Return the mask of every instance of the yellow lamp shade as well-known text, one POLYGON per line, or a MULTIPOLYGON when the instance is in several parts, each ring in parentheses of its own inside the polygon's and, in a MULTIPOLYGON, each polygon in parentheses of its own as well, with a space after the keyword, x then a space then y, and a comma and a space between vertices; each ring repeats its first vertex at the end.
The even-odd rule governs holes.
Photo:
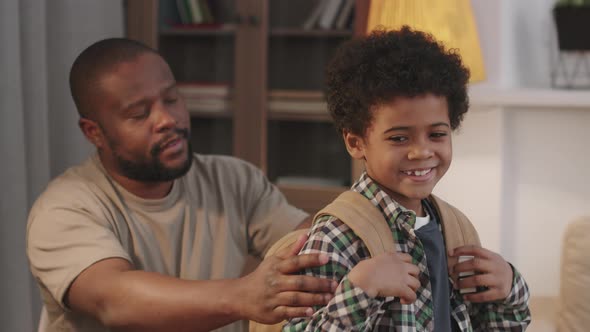
POLYGON ((430 33, 448 49, 457 49, 465 65, 471 72, 470 83, 485 80, 485 69, 479 43, 478 36, 470 0, 371 0, 367 26, 367 33, 377 28, 392 30, 396 30, 406 25, 414 29, 430 33))

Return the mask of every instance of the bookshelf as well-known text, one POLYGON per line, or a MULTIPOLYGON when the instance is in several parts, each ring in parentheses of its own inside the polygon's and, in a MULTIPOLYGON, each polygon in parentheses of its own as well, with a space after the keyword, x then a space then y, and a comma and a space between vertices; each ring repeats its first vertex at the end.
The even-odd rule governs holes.
POLYGON ((127 36, 139 40, 159 50, 170 66, 184 94, 191 117, 193 149, 198 152, 233 155, 251 162, 265 171, 270 180, 277 184, 292 204, 313 213, 328 203, 351 184, 358 175, 360 165, 351 161, 342 141, 331 122, 322 93, 325 67, 337 47, 352 36, 359 29, 354 22, 365 22, 368 4, 365 0, 138 0, 126 0, 127 36), (199 8, 200 13, 190 13, 191 8, 199 8))

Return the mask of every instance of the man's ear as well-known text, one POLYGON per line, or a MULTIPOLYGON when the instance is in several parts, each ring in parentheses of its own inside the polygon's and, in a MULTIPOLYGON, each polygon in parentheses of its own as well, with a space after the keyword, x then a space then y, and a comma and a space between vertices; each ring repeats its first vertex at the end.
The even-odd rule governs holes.
POLYGON ((365 143, 362 137, 357 135, 350 132, 344 132, 343 137, 347 150, 351 157, 355 159, 364 159, 365 155, 365 143))
POLYGON ((85 118, 80 118, 78 122, 79 126, 83 133, 86 138, 94 145, 95 145, 97 149, 102 149, 105 144, 105 142, 101 127, 95 121, 85 118))

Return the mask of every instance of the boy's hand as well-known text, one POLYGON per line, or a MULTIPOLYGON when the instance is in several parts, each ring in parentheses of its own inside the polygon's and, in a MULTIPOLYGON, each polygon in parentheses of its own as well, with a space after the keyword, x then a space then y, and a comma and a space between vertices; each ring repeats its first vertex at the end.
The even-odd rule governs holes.
POLYGON ((467 255, 475 258, 453 265, 452 274, 456 286, 460 289, 467 288, 472 288, 480 286, 487 287, 487 290, 476 293, 464 295, 465 300, 476 303, 483 302, 487 302, 506 299, 512 290, 513 272, 509 264, 498 254, 484 248, 473 246, 463 246, 455 249, 452 256, 457 257, 467 255), (459 272, 475 271, 475 275, 463 278, 459 280, 459 272))
POLYGON ((370 259, 365 260, 356 265, 349 273, 348 277, 350 282, 364 290, 370 297, 383 296, 394 296, 400 298, 401 304, 409 304, 414 302, 417 296, 416 291, 420 285, 418 278, 419 272, 419 268, 413 264, 411 256, 405 253, 384 253, 370 259))

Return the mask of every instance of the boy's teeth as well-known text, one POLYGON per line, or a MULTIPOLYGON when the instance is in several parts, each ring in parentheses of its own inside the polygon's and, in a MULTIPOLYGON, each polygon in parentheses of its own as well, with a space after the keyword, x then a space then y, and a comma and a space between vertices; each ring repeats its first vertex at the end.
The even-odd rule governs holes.
POLYGON ((425 175, 431 171, 431 169, 426 169, 428 170, 416 171, 404 171, 405 174, 412 176, 412 175, 417 176, 421 176, 425 175))

